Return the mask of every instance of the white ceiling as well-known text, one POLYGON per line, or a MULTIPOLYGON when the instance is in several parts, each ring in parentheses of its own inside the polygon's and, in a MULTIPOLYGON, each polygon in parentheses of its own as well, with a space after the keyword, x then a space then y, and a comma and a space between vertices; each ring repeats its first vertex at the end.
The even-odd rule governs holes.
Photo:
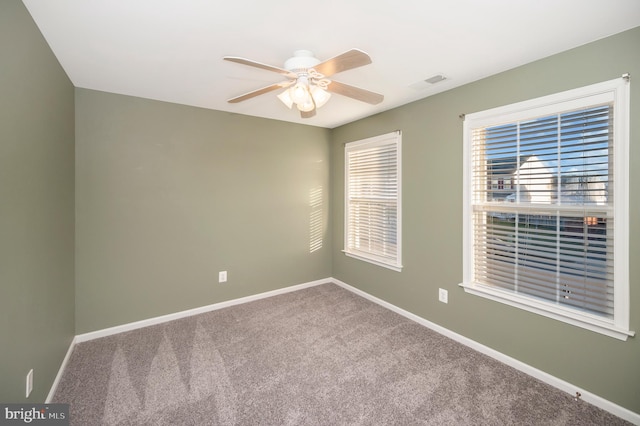
POLYGON ((640 25, 640 0, 327 0, 318 2, 281 0, 23 0, 74 86, 322 127, 331 128, 441 92, 482 78, 640 25), (321 61, 351 49, 357 47, 372 56, 373 64, 334 75, 332 79, 383 94, 385 98, 381 104, 374 106, 336 95, 311 119, 301 119, 297 111, 286 109, 273 92, 236 104, 228 104, 226 99, 284 80, 278 74, 221 60, 224 55, 239 56, 279 67, 298 49, 312 50, 321 61), (444 74, 449 79, 435 85, 421 84, 416 88, 412 86, 436 74, 444 74))

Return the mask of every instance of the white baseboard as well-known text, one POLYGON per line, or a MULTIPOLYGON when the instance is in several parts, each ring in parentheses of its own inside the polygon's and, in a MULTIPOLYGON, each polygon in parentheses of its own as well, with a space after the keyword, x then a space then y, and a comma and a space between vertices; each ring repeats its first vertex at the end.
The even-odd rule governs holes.
POLYGON ((266 298, 332 282, 332 278, 326 278, 279 289, 254 295, 183 311, 175 313, 130 323, 82 334, 75 336, 72 341, 55 378, 45 402, 50 403, 56 390, 74 347, 78 343, 137 329, 199 314, 257 300, 266 298))
POLYGON ((179 312, 156 317, 139 321, 82 334, 76 336, 75 341, 79 343, 124 332, 162 323, 191 316, 257 300, 291 292, 315 286, 332 282, 331 278, 328 278, 300 284, 258 294, 213 304, 179 312))
POLYGON ((636 413, 581 388, 493 349, 443 327, 356 288, 332 277, 330 281, 339 286, 386 308, 473 349, 527 374, 574 396, 579 392, 582 400, 609 412, 636 425, 640 425, 640 414, 636 413))
POLYGON ((63 373, 69 360, 74 347, 76 342, 76 337, 74 337, 71 342, 69 347, 63 360, 56 376, 48 394, 45 401, 45 404, 51 403, 51 401, 61 379, 63 373))
POLYGON ((267 292, 170 314, 87 333, 75 336, 64 359, 46 400, 47 404, 51 401, 75 344, 128 331, 220 309, 328 283, 333 283, 341 287, 437 332, 542 381, 574 396, 578 391, 581 395, 581 399, 634 424, 640 425, 640 415, 590 392, 486 346, 434 323, 383 300, 369 294, 335 278, 327 278, 267 292))

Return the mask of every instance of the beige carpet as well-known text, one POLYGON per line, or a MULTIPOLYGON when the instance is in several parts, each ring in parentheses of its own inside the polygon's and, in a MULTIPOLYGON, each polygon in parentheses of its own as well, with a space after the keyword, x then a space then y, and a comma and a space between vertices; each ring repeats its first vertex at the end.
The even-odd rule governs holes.
POLYGON ((327 284, 79 344, 75 347, 52 402, 70 403, 71 423, 77 425, 449 425, 620 425, 628 423, 583 401, 575 401, 571 396, 415 323, 333 284, 327 284))

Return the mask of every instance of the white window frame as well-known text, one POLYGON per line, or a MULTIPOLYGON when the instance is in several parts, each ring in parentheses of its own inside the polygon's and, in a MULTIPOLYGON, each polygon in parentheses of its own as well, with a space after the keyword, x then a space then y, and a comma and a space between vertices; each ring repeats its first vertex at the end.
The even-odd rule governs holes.
POLYGON ((496 301, 622 340, 636 333, 629 330, 629 138, 629 76, 620 78, 564 92, 471 114, 465 116, 463 135, 464 141, 463 228, 463 281, 460 285, 469 293, 496 301), (471 138, 474 129, 525 120, 575 109, 585 108, 603 102, 612 102, 614 110, 613 171, 614 199, 613 203, 614 231, 614 314, 611 320, 595 315, 529 297, 476 282, 474 275, 473 182, 471 138))
POLYGON ((344 247, 343 252, 348 256, 396 271, 400 272, 402 268, 401 256, 402 238, 401 187, 402 189, 401 178, 402 174, 401 169, 401 133, 399 130, 389 133, 357 141, 351 142, 345 144, 345 207, 344 230, 344 247), (349 242, 350 228, 350 200, 349 185, 350 181, 349 168, 349 157, 350 153, 369 149, 386 145, 389 146, 394 145, 396 150, 396 163, 395 165, 397 174, 396 179, 397 185, 395 201, 396 201, 396 227, 395 231, 396 251, 395 258, 385 257, 373 252, 355 248, 350 246, 349 242))

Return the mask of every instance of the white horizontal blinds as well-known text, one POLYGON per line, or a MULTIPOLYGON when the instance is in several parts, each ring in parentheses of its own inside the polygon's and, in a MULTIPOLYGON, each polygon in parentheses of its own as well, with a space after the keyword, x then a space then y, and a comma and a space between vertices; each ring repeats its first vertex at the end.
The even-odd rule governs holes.
POLYGON ((398 183, 398 146, 396 137, 392 137, 370 144, 355 144, 347 147, 346 155, 347 167, 347 226, 346 251, 351 252, 359 252, 369 254, 395 263, 398 254, 397 241, 398 183))
POLYGON ((609 319, 613 319, 613 226, 612 179, 613 113, 611 105, 605 104, 579 110, 472 130, 474 245, 474 276, 476 282, 588 312, 609 319))
POLYGON ((613 109, 609 104, 595 108, 563 114, 562 121, 560 151, 560 157, 562 173, 562 204, 613 205, 613 154, 613 109))

